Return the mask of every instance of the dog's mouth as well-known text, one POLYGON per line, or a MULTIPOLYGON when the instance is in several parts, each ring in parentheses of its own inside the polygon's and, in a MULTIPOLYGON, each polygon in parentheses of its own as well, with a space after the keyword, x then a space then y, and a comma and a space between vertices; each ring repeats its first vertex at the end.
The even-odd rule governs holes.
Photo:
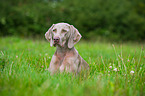
POLYGON ((57 46, 64 47, 64 46, 66 42, 61 42, 63 43, 57 42, 53 42, 53 46, 56 47, 57 46))
POLYGON ((55 47, 57 46, 55 45, 60 45, 60 43, 58 43, 54 42, 53 45, 55 47))

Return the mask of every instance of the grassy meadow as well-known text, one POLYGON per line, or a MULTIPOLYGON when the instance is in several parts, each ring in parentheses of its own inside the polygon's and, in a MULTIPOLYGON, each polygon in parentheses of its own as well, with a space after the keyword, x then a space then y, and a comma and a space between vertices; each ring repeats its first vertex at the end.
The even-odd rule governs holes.
POLYGON ((81 56, 89 63, 90 67, 89 74, 83 74, 75 76, 72 74, 62 73, 64 74, 56 74, 51 76, 47 69, 49 65, 51 58, 55 51, 55 47, 51 47, 47 41, 43 40, 24 39, 16 37, 1 37, 0 40, 0 96, 141 96, 145 95, 145 51, 144 53, 145 44, 132 43, 116 44, 118 43, 111 44, 113 43, 93 42, 87 42, 81 41, 77 44, 75 46, 81 56))

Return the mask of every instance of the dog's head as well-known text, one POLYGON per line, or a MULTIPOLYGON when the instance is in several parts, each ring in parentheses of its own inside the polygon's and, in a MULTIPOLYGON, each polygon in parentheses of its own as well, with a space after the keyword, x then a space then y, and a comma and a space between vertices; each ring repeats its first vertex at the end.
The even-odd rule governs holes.
POLYGON ((50 42, 50 46, 51 46, 55 45, 53 46, 59 45, 57 46, 64 47, 66 45, 69 47, 67 48, 72 48, 81 38, 82 37, 78 30, 72 25, 70 25, 66 23, 56 23, 58 24, 53 24, 45 34, 45 38, 50 42))

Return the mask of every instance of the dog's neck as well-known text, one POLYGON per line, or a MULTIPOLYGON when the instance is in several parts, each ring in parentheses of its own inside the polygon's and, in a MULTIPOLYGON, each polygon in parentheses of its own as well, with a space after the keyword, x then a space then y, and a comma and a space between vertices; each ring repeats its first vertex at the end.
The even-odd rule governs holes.
POLYGON ((74 48, 75 47, 69 48, 67 47, 69 46, 60 47, 62 46, 56 46, 56 52, 62 54, 64 54, 73 50, 74 48))
POLYGON ((74 47, 70 48, 67 47, 69 46, 60 47, 62 46, 56 46, 56 50, 55 54, 59 57, 57 58, 63 59, 66 55, 75 50, 75 48, 74 47))

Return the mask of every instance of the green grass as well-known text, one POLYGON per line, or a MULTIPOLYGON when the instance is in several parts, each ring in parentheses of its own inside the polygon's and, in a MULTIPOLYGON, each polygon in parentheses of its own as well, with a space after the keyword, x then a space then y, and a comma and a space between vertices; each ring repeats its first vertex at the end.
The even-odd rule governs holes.
POLYGON ((89 75, 84 74, 76 76, 72 74, 62 73, 64 74, 56 74, 52 76, 50 74, 46 69, 48 69, 51 58, 55 51, 55 48, 49 46, 49 43, 43 40, 35 40, 25 39, 14 37, 1 37, 0 40, 0 96, 141 96, 145 95, 145 54, 144 50, 145 46, 144 44, 132 43, 118 44, 104 43, 98 42, 94 43, 88 42, 80 42, 77 44, 75 46, 81 56, 89 63, 90 67, 90 71, 89 75), (118 71, 113 71, 116 67, 118 71), (129 73, 134 70, 133 74, 129 73), (112 66, 112 69, 108 67, 112 66))

